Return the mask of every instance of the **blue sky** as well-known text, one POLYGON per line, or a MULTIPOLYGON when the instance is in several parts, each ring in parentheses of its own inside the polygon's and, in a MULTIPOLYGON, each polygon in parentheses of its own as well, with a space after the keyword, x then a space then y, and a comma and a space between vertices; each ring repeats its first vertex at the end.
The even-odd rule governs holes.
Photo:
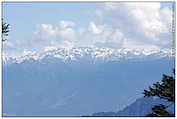
POLYGON ((75 22, 80 26, 77 27, 87 27, 90 20, 94 20, 97 21, 97 19, 94 19, 95 15, 94 13, 93 15, 94 10, 95 10, 103 4, 97 3, 59 3, 53 2, 55 3, 3 3, 3 17, 6 22, 11 24, 12 29, 13 29, 10 33, 13 37, 18 38, 22 36, 24 36, 24 37, 30 33, 33 32, 37 24, 45 23, 48 24, 56 25, 58 21, 63 20, 71 20, 75 22))
POLYGON ((172 24, 172 12, 171 8, 173 4, 168 2, 160 3, 156 2, 150 3, 151 2, 141 3, 103 3, 95 2, 81 3, 77 2, 73 3, 56 2, 52 3, 48 2, 44 3, 16 3, 4 2, 2 6, 3 8, 3 15, 4 21, 11 25, 11 30, 9 34, 8 41, 4 42, 4 51, 6 55, 16 55, 23 54, 25 50, 34 51, 42 51, 46 48, 55 47, 71 47, 88 46, 118 48, 170 48, 171 45, 172 35, 170 31, 170 27, 172 24))

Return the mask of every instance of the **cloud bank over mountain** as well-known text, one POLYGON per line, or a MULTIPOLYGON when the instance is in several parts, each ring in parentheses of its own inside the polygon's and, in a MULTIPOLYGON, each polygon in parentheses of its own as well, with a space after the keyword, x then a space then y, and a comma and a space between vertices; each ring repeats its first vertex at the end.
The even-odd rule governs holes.
POLYGON ((4 53, 8 55, 12 55, 16 52, 21 52, 20 54, 30 51, 39 51, 52 48, 56 48, 60 47, 64 48, 83 47, 89 47, 112 48, 120 48, 143 49, 155 49, 172 48, 172 42, 173 38, 172 31, 172 18, 173 14, 171 6, 166 6, 162 7, 160 3, 156 2, 150 3, 125 2, 125 3, 118 2, 112 3, 100 3, 101 5, 91 14, 96 14, 96 20, 91 19, 85 27, 80 26, 76 23, 70 19, 58 21, 57 25, 49 24, 42 23, 37 25, 32 35, 23 42, 13 42, 13 40, 10 40, 4 43, 4 53))

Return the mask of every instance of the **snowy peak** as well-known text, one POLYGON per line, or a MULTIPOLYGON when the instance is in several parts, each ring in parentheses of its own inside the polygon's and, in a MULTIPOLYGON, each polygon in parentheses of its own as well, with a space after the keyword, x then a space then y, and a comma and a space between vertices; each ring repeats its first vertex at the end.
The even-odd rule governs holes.
POLYGON ((23 56, 17 57, 9 57, 3 56, 3 62, 6 63, 20 63, 27 60, 36 60, 40 61, 47 58, 54 58, 59 59, 63 61, 74 61, 83 59, 87 60, 100 61, 116 61, 128 59, 144 59, 148 58, 155 59, 166 57, 173 57, 173 53, 172 50, 168 49, 159 50, 137 49, 121 49, 103 48, 93 48, 85 47, 82 47, 78 48, 73 48, 69 49, 63 48, 59 48, 50 50, 46 50, 42 52, 38 53, 30 53, 23 56))

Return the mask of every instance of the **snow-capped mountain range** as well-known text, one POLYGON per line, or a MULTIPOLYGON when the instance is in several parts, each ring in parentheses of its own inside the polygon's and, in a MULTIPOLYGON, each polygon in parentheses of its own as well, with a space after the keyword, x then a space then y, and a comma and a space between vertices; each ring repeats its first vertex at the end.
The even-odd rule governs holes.
POLYGON ((121 49, 103 48, 99 48, 81 47, 79 48, 73 48, 69 49, 63 48, 59 48, 50 50, 46 50, 40 53, 30 52, 25 55, 17 57, 8 57, 5 55, 3 55, 3 61, 5 64, 8 63, 20 63, 26 60, 31 60, 29 59, 36 60, 43 60, 43 59, 51 57, 59 59, 63 61, 73 61, 81 59, 85 59, 95 61, 118 61, 124 59, 143 59, 145 58, 152 59, 150 58, 157 59, 165 57, 174 57, 172 49, 160 49, 156 50, 150 49, 121 49))

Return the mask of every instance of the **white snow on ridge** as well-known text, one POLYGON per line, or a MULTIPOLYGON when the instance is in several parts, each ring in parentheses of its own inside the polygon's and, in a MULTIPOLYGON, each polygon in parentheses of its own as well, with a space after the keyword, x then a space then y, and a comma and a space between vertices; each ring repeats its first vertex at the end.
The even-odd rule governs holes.
POLYGON ((47 57, 51 57, 63 60, 63 61, 70 60, 78 60, 82 58, 87 58, 87 59, 91 58, 93 60, 97 60, 112 61, 116 60, 117 61, 123 59, 140 59, 151 56, 155 58, 169 57, 173 57, 171 49, 156 50, 138 49, 121 49, 103 48, 99 48, 82 47, 78 48, 73 48, 68 50, 68 49, 63 48, 59 48, 51 50, 45 50, 45 51, 41 53, 37 53, 29 54, 23 56, 17 57, 9 57, 5 56, 5 53, 3 56, 3 61, 5 64, 8 63, 20 63, 26 60, 31 60, 29 59, 36 60, 41 60, 47 57))

